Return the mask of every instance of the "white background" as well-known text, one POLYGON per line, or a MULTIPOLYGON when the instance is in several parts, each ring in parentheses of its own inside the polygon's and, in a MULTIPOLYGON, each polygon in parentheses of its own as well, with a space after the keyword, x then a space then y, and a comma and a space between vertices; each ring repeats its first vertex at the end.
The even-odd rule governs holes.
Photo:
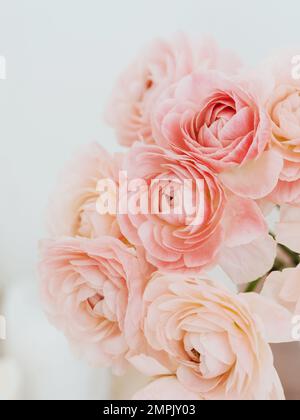
POLYGON ((92 397, 90 372, 76 362, 68 362, 68 353, 60 336, 49 328, 36 304, 35 293, 35 271, 38 240, 43 236, 43 216, 48 197, 60 170, 80 145, 96 140, 111 150, 117 148, 112 131, 105 126, 101 116, 110 91, 117 76, 144 43, 158 36, 167 36, 181 29, 196 36, 212 34, 222 46, 234 49, 249 65, 254 65, 274 49, 295 44, 300 34, 300 0, 150 0, 0 0, 0 55, 5 55, 7 62, 7 80, 0 83, 0 281, 7 284, 7 314, 13 335, 8 339, 7 350, 17 358, 20 365, 26 364, 29 377, 34 371, 37 377, 31 380, 32 390, 27 388, 27 396, 35 397, 49 395, 92 397), (37 373, 36 359, 40 354, 44 380, 37 373), (85 385, 76 388, 71 376, 78 374, 85 385), (66 362, 69 369, 62 380, 61 365, 66 362), (57 353, 55 363, 51 357, 55 347, 57 353), (40 333, 44 339, 44 346, 40 345, 40 333), (48 374, 52 379, 44 384, 48 374), (63 384, 55 390, 57 383, 63 384))

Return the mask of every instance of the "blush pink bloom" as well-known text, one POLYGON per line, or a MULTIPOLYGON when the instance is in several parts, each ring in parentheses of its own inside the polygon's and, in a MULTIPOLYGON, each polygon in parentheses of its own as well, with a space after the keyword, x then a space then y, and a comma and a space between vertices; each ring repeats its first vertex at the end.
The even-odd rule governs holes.
POLYGON ((263 198, 275 188, 282 165, 282 160, 276 153, 268 151, 269 142, 271 134, 269 117, 259 101, 258 88, 250 87, 250 83, 242 82, 235 78, 230 78, 220 73, 213 71, 198 71, 180 80, 163 93, 157 101, 152 120, 154 136, 158 144, 177 153, 186 155, 219 173, 224 185, 233 192, 243 197, 254 199, 263 198), (249 182, 254 173, 259 182, 249 182))
MULTIPOLYGON (((211 400, 267 400, 284 398, 282 387, 273 364, 273 357, 269 343, 289 341, 290 313, 279 305, 257 294, 234 294, 206 279, 196 279, 156 274, 148 284, 144 296, 144 334, 151 347, 157 351, 164 351, 172 358, 177 366, 176 370, 167 374, 163 371, 159 374, 166 376, 173 375, 173 379, 165 379, 171 388, 163 394, 172 395, 176 399, 183 392, 183 396, 192 394, 200 399, 211 400), (187 391, 182 391, 182 387, 187 391)), ((160 390, 163 383, 159 380, 139 395, 153 397, 157 385, 160 390)), ((152 363, 148 359, 147 364, 152 363)))
POLYGON ((289 248, 296 253, 300 253, 300 206, 282 205, 280 211, 280 220, 276 228, 276 238, 277 242, 284 245, 289 248))
MULTIPOLYGON (((268 298, 273 300, 284 307, 288 310, 294 315, 300 315, 300 265, 295 268, 290 268, 286 269, 281 272, 272 272, 265 282, 262 294, 268 298)), ((292 338, 292 322, 290 328, 290 333, 292 338)))
POLYGON ((149 144, 154 142, 152 133, 151 122, 152 109, 157 96, 167 87, 199 67, 204 68, 216 68, 228 72, 236 71, 240 66, 239 60, 231 52, 221 51, 212 39, 206 39, 201 43, 192 43, 186 36, 179 34, 170 41, 159 39, 153 42, 147 47, 143 49, 137 58, 121 76, 116 86, 107 111, 107 120, 115 129, 120 143, 125 146, 130 146, 136 141, 142 140, 149 144))
POLYGON ((264 66, 269 68, 269 78, 274 81, 270 87, 270 91, 267 103, 267 110, 271 120, 272 126, 272 146, 284 159, 284 165, 277 188, 270 197, 278 204, 300 204, 300 79, 293 77, 293 57, 299 55, 299 51, 289 51, 277 55, 275 59, 270 59, 268 63, 264 66))
MULTIPOLYGON (((118 221, 122 232, 129 242, 135 245, 144 247, 147 260, 160 270, 165 272, 198 274, 204 269, 216 264, 220 264, 233 280, 241 283, 251 281, 264 274, 272 267, 276 252, 276 243, 268 234, 268 230, 263 216, 257 204, 251 200, 237 197, 225 193, 217 177, 203 165, 181 156, 176 155, 157 146, 137 144, 132 147, 124 160, 124 169, 128 172, 129 182, 139 179, 143 180, 147 183, 150 194, 149 201, 153 197, 159 197, 159 210, 162 206, 163 199, 169 199, 171 204, 175 202, 175 198, 170 193, 165 196, 162 190, 162 182, 183 185, 186 180, 192 181, 191 188, 188 195, 192 197, 195 213, 190 212, 183 206, 180 215, 173 212, 166 214, 151 211, 151 203, 149 203, 149 213, 144 212, 132 212, 129 207, 127 214, 118 214, 118 221), (203 195, 197 195, 196 187, 196 181, 203 181, 203 195), (200 220, 195 216, 202 205, 203 216, 200 220)), ((137 201, 140 196, 140 189, 129 193, 129 201, 137 201)))
POLYGON ((51 322, 66 335, 75 351, 93 365, 112 366, 116 374, 122 373, 127 363, 125 358, 130 346, 134 346, 139 339, 139 324, 142 294, 145 284, 151 273, 149 266, 144 260, 133 248, 129 248, 117 239, 109 237, 94 240, 82 238, 63 238, 59 240, 45 241, 42 245, 40 271, 43 303, 47 314, 51 322))
POLYGON ((70 236, 77 236, 89 238, 95 238, 104 235, 111 235, 118 238, 121 237, 115 215, 101 215, 97 212, 96 203, 100 196, 97 190, 98 182, 102 179, 118 180, 118 168, 121 157, 117 156, 112 157, 109 153, 96 143, 92 143, 84 148, 67 166, 59 181, 59 185, 51 199, 48 217, 49 228, 51 237, 70 236))

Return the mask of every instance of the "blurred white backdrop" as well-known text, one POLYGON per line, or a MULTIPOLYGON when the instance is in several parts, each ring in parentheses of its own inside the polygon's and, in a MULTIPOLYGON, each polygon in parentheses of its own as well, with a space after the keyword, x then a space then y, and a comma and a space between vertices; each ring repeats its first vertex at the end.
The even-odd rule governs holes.
POLYGON ((109 94, 118 75, 144 43, 158 36, 167 36, 179 30, 198 36, 212 34, 222 46, 232 48, 249 64, 254 65, 273 49, 295 44, 299 38, 300 4, 298 0, 275 0, 271 1, 251 0, 205 0, 108 0, 0 0, 0 54, 7 58, 7 80, 0 80, 0 186, 1 190, 0 281, 6 284, 6 305, 0 309, 8 319, 7 355, 15 358, 27 387, 19 389, 23 398, 101 398, 107 395, 109 387, 107 372, 95 372, 72 359, 65 342, 46 322, 38 305, 36 282, 37 241, 44 235, 44 211, 59 171, 80 145, 95 140, 111 150, 118 149, 113 134, 102 120, 102 114, 109 94))

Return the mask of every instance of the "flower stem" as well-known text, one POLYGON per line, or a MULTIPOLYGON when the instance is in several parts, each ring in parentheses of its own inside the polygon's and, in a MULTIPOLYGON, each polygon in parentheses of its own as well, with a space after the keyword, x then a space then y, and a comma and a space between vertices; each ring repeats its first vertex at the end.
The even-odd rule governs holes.
POLYGON ((254 281, 250 283, 249 284, 246 289, 245 292, 246 293, 251 293, 255 291, 258 285, 262 279, 262 278, 259 279, 254 281))

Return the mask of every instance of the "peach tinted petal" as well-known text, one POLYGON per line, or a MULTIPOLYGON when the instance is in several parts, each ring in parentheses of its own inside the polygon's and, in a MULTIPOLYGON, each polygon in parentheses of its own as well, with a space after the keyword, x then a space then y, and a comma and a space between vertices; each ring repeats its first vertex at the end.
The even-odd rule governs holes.
POLYGON ((226 246, 233 247, 250 243, 263 234, 267 234, 267 226, 262 213, 255 201, 234 196, 228 200, 223 220, 223 222, 225 229, 226 246))
POLYGON ((187 389, 180 383, 176 377, 164 377, 151 382, 150 384, 140 391, 139 391, 134 395, 133 400, 168 400, 172 401, 179 400, 200 400, 201 398, 196 393, 192 392, 187 389))
POLYGON ((286 246, 295 252, 300 253, 300 207, 296 206, 282 206, 281 209, 280 221, 277 225, 276 231, 277 233, 276 238, 278 242, 286 246))
POLYGON ((300 265, 295 268, 286 269, 281 272, 274 272, 270 274, 265 283, 262 292, 263 295, 279 304, 288 310, 291 314, 300 315, 300 265))
POLYGON ((263 153, 261 157, 242 166, 223 173, 219 176, 226 187, 234 193, 242 197, 256 199, 260 199, 268 195, 275 188, 279 178, 279 176, 283 167, 283 162, 280 155, 272 151, 268 151, 263 153))
POLYGON ((142 354, 138 354, 140 355, 133 356, 128 359, 133 366, 140 372, 145 375, 151 377, 167 375, 171 374, 170 370, 166 367, 162 365, 159 361, 152 357, 142 354))
POLYGON ((254 293, 244 294, 243 298, 247 302, 251 309, 261 320, 266 340, 270 343, 278 343, 291 342, 292 340, 291 332, 292 318, 290 312, 286 310, 283 306, 279 305, 264 297, 254 293))
POLYGON ((255 280, 265 275, 273 266, 276 256, 276 243, 270 235, 264 235, 247 244, 234 247, 223 247, 219 260, 219 264, 221 267, 234 282, 238 284, 244 284, 255 280))

